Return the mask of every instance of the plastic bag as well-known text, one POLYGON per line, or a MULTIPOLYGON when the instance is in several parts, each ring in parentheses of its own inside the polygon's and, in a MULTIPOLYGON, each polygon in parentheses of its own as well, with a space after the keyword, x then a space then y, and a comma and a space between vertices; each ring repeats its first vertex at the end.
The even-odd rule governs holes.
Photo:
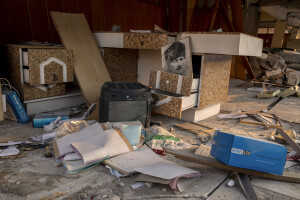
POLYGON ((172 134, 163 128, 159 126, 153 126, 151 127, 146 129, 146 144, 150 146, 152 149, 159 150, 163 150, 162 147, 164 147, 174 149, 181 149, 191 147, 191 145, 183 141, 172 134))
POLYGON ((77 132, 84 128, 88 126, 87 122, 84 120, 75 120, 71 121, 66 121, 61 124, 60 124, 56 130, 56 138, 60 138, 64 136, 72 133, 77 132))

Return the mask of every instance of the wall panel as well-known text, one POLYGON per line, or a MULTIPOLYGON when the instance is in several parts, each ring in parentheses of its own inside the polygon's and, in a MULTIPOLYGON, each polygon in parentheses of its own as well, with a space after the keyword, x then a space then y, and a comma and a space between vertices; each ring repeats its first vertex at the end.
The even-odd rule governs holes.
MULTIPOLYGON (((114 24, 121 26, 121 31, 127 32, 131 29, 140 30, 153 30, 155 24, 167 30, 167 12, 168 0, 0 0, 0 25, 2 29, 0 43, 18 43, 21 41, 30 41, 35 40, 41 42, 60 43, 60 40, 51 18, 50 11, 57 11, 71 13, 84 13, 87 20, 92 31, 110 31, 114 24)), ((179 31, 181 1, 187 0, 172 0, 170 9, 176 9, 170 13, 169 21, 171 22, 170 31, 179 31)))
POLYGON ((51 17, 50 12, 53 11, 58 11, 62 12, 63 11, 62 2, 61 0, 45 0, 47 11, 48 24, 49 30, 50 38, 49 42, 52 43, 61 43, 60 40, 59 36, 56 30, 51 17))
POLYGON ((49 30, 47 12, 46 5, 45 1, 37 0, 29 0, 27 1, 28 7, 29 17, 31 24, 32 35, 34 39, 35 40, 43 42, 49 42, 50 38, 50 32, 49 30))
MULTIPOLYGON (((7 8, 9 16, 9 21, 10 27, 6 27, 10 29, 11 37, 11 41, 9 42, 15 43, 19 43, 19 41, 30 41, 33 39, 31 29, 31 24, 29 18, 28 11, 27 0, 6 0, 7 8)), ((1 24, 1 29, 4 28, 1 24)))

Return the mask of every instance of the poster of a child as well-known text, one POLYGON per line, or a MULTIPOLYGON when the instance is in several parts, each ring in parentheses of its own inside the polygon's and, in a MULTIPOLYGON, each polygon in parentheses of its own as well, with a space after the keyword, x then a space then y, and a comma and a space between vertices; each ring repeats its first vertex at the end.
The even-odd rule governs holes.
POLYGON ((186 38, 181 40, 173 43, 162 48, 162 61, 163 71, 170 73, 178 74, 181 75, 186 76, 190 76, 191 74, 191 56, 189 38, 186 38))

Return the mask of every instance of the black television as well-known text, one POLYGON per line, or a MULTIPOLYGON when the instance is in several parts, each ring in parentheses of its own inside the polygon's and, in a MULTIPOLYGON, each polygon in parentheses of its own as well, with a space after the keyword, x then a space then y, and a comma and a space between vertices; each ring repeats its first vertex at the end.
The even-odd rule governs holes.
POLYGON ((137 82, 106 82, 101 88, 99 104, 99 122, 110 122, 131 121, 135 121, 139 120, 145 127, 148 127, 150 123, 152 97, 151 96, 151 89, 137 82))

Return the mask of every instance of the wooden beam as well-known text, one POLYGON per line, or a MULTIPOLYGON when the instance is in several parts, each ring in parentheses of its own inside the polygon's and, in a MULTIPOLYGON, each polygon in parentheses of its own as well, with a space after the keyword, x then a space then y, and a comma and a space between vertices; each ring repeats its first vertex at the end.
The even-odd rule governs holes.
POLYGON ((282 47, 285 33, 286 25, 286 21, 277 20, 275 25, 275 29, 272 40, 271 47, 272 48, 280 48, 282 47))
POLYGON ((213 158, 208 157, 194 154, 192 153, 187 152, 184 150, 175 150, 164 148, 164 151, 169 154, 173 155, 177 158, 183 160, 185 160, 191 162, 209 166, 228 171, 233 171, 238 173, 242 173, 255 176, 258 177, 275 180, 288 182, 299 183, 300 183, 300 173, 287 172, 283 172, 283 175, 279 175, 271 174, 263 172, 247 169, 236 167, 231 166, 224 164, 213 158))

